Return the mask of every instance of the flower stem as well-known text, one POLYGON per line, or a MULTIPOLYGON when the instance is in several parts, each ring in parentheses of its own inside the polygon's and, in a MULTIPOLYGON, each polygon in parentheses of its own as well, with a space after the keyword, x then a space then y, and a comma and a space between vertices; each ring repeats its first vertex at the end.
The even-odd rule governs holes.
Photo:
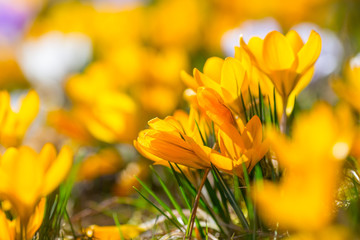
POLYGON ((201 191, 204 185, 207 178, 207 176, 210 170, 210 168, 207 168, 205 171, 200 184, 196 197, 194 203, 191 215, 191 218, 189 224, 189 228, 186 235, 185 234, 185 238, 187 238, 190 240, 191 240, 192 236, 193 226, 194 228, 194 223, 196 215, 196 213, 200 198, 201 194, 201 191))

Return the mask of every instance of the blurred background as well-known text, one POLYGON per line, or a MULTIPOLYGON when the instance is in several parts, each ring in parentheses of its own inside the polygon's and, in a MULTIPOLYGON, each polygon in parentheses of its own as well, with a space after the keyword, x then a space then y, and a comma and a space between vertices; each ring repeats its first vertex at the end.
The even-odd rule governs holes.
POLYGON ((226 57, 234 55, 234 47, 239 45, 239 37, 243 34, 245 42, 254 36, 264 37, 269 31, 276 30, 285 33, 291 29, 297 30, 305 42, 313 28, 322 36, 322 53, 316 65, 312 82, 299 97, 302 108, 308 108, 318 98, 334 103, 336 98, 328 84, 328 79, 337 76, 346 61, 359 51, 360 43, 359 13, 360 2, 355 0, 299 0, 295 1, 267 0, 123 0, 64 1, 60 0, 0 0, 0 88, 10 91, 14 108, 24 92, 34 88, 42 98, 40 114, 25 138, 24 144, 40 149, 45 142, 54 142, 59 146, 66 142, 79 150, 82 159, 78 175, 78 183, 75 188, 73 206, 80 211, 74 215, 74 221, 91 214, 79 210, 88 208, 87 199, 104 199, 103 194, 125 197, 133 193, 132 186, 138 184, 132 175, 147 178, 149 161, 140 158, 131 144, 140 130, 145 128, 147 121, 156 116, 162 118, 170 114, 177 108, 187 109, 182 97, 184 87, 179 74, 183 70, 190 74, 195 67, 201 70, 206 59, 212 56, 226 57))

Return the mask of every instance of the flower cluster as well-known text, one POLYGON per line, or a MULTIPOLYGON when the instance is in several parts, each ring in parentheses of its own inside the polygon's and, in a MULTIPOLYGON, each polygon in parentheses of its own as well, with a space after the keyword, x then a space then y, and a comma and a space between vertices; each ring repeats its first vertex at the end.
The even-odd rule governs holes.
POLYGON ((351 57, 359 45, 358 11, 360 4, 355 0, 304 0, 292 1, 270 0, 151 0, 147 1, 85 0, 56 1, 34 0, 0 1, 0 240, 57 239, 231 239, 357 239, 360 214, 359 201, 360 183, 360 56, 351 57))

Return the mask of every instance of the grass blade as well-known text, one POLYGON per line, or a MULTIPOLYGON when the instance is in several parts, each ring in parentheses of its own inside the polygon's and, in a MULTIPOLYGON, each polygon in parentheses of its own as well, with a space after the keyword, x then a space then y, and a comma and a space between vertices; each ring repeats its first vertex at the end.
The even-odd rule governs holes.
POLYGON ((168 197, 172 204, 178 212, 180 215, 185 225, 187 220, 183 212, 181 207, 180 206, 176 201, 163 181, 156 171, 154 169, 151 165, 150 168, 154 173, 162 187, 164 191, 168 197))
POLYGON ((173 218, 171 218, 163 211, 158 207, 151 201, 146 197, 135 187, 133 187, 136 192, 138 192, 138 195, 139 193, 141 197, 142 197, 155 208, 164 216, 173 224, 180 230, 183 231, 183 229, 179 226, 177 222, 175 222, 173 218))
POLYGON ((214 177, 216 177, 219 182, 221 187, 225 194, 230 204, 234 210, 240 221, 242 225, 245 230, 249 230, 249 225, 245 217, 235 199, 232 193, 228 187, 225 183, 220 173, 216 167, 212 165, 212 171, 214 175, 214 177))

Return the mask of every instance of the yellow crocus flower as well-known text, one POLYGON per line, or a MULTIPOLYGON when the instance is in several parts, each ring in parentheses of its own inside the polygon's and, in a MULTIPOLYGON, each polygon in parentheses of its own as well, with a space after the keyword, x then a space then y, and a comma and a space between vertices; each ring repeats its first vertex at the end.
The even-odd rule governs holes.
POLYGON ((118 90, 112 82, 110 77, 106 75, 101 65, 95 64, 83 74, 75 75, 70 78, 66 84, 66 91, 74 104, 71 116, 74 117, 75 121, 79 121, 94 138, 104 142, 111 143, 130 141, 136 136, 137 122, 136 116, 137 112, 137 107, 133 99, 128 95, 118 90))
POLYGON ((340 79, 336 79, 338 80, 332 82, 332 86, 338 96, 343 100, 344 100, 352 106, 356 111, 360 112, 360 100, 359 96, 360 90, 360 56, 355 56, 357 57, 352 58, 348 64, 346 66, 344 70, 345 76, 345 81, 341 81, 340 79))
POLYGON ((248 172, 250 172, 253 168, 264 156, 268 150, 268 141, 262 141, 262 126, 260 120, 257 116, 254 116, 246 125, 241 132, 237 131, 233 132, 230 136, 225 132, 220 129, 218 132, 218 140, 221 153, 215 153, 211 154, 211 162, 220 169, 231 174, 235 174, 239 176, 243 176, 243 171, 242 164, 244 163, 248 172), (241 139, 241 141, 235 141, 232 139, 241 139), (238 135, 235 138, 234 135, 238 135))
POLYGON ((280 165, 285 169, 281 180, 279 184, 264 182, 263 186, 259 185, 254 189, 253 196, 259 208, 259 212, 266 222, 275 226, 278 222, 280 229, 303 231, 311 231, 320 229, 328 224, 332 220, 335 204, 335 195, 339 182, 339 174, 343 160, 348 154, 350 150, 354 136, 353 123, 350 111, 346 108, 339 108, 335 114, 330 107, 324 103, 320 103, 310 112, 299 117, 295 123, 292 133, 292 140, 287 139, 286 137, 275 131, 271 131, 268 135, 273 150, 280 165))
POLYGON ((102 226, 92 225, 83 230, 87 237, 88 237, 101 240, 118 240, 122 239, 122 237, 125 239, 132 239, 138 237, 141 233, 145 231, 144 229, 138 226, 126 224, 125 225, 117 226, 102 226))
POLYGON ((38 154, 32 149, 30 147, 24 146, 17 148, 8 148, 4 154, 0 157, 0 196, 2 199, 9 200, 23 224, 27 224, 31 215, 40 199, 53 191, 64 179, 68 173, 71 167, 73 154, 71 149, 67 146, 64 146, 57 156, 55 147, 51 144, 46 144, 38 154))
POLYGON ((200 29, 203 22, 204 14, 201 10, 202 5, 201 5, 200 1, 182 0, 173 0, 169 1, 159 1, 152 5, 148 8, 147 17, 145 23, 147 36, 155 46, 173 46, 183 48, 192 48, 200 42, 200 29))
POLYGON ((212 57, 206 60, 203 70, 203 73, 195 68, 193 72, 193 77, 184 72, 181 73, 182 79, 186 85, 196 92, 199 87, 206 87, 211 88, 217 92, 223 98, 227 105, 228 105, 237 112, 241 112, 240 108, 241 104, 240 99, 241 94, 246 95, 248 91, 249 81, 247 70, 245 66, 242 62, 235 58, 229 57, 225 59, 226 60, 216 57, 212 57))
POLYGON ((60 110, 55 110, 48 113, 47 118, 47 123, 51 126, 55 128, 58 133, 65 135, 69 137, 76 142, 82 145, 92 145, 96 142, 94 138, 88 130, 80 120, 75 116, 74 111, 69 111, 62 109, 58 109, 60 110))
POLYGON ((3 146, 7 147, 16 146, 20 145, 23 139, 28 128, 37 115, 39 108, 39 96, 35 91, 31 90, 22 101, 20 108, 18 112, 14 112, 11 108, 10 101, 10 94, 6 91, 1 91, 0 94, 0 142, 3 146))
POLYGON ((91 180, 96 178, 100 176, 113 174, 117 172, 123 164, 123 160, 118 152, 113 148, 105 148, 96 153, 89 156, 83 160, 79 168, 77 176, 77 180, 80 181, 87 180, 91 180))
POLYGON ((333 226, 328 226, 319 230, 320 231, 310 232, 303 232, 291 235, 290 237, 285 238, 285 240, 337 240, 352 239, 356 239, 356 237, 351 233, 350 229, 344 226, 340 225, 331 225, 333 226))
POLYGON ((284 106, 286 106, 288 101, 293 102, 297 94, 308 85, 312 77, 314 70, 314 65, 320 54, 321 50, 321 39, 319 34, 314 31, 312 31, 306 43, 304 44, 297 32, 291 29, 285 36, 276 31, 272 31, 263 39, 256 37, 251 38, 247 45, 242 37, 240 40, 240 47, 244 49, 250 56, 255 66, 269 77, 282 99, 284 106))
POLYGON ((169 116, 162 120, 157 118, 153 119, 148 122, 150 129, 144 130, 140 132, 138 138, 134 141, 134 145, 139 152, 148 159, 155 161, 156 164, 167 165, 168 161, 189 167, 199 169, 210 168, 210 154, 213 150, 205 145, 202 139, 201 135, 205 138, 205 133, 200 133, 195 124, 195 118, 190 118, 187 114, 183 112, 180 115, 178 111, 174 116, 169 116), (194 122, 186 124, 184 120, 194 122))
POLYGON ((251 171, 258 161, 265 155, 268 150, 268 143, 262 139, 262 125, 260 120, 256 115, 244 126, 243 122, 239 119, 236 120, 231 111, 224 104, 220 96, 217 92, 210 88, 201 87, 198 90, 197 98, 200 106, 211 120, 219 127, 218 134, 218 140, 220 151, 222 153, 215 152, 211 153, 211 162, 220 169, 231 174, 235 174, 239 176, 243 175, 242 163, 244 163, 249 171, 251 171))
MULTIPOLYGON (((21 231, 20 227, 21 227, 20 221, 18 217, 12 220, 7 219, 6 214, 2 211, 0 211, 0 239, 3 240, 10 240, 21 239, 20 235, 21 231)), ((25 229, 26 229, 26 239, 32 239, 36 232, 40 227, 43 221, 43 215, 44 217, 46 199, 42 198, 39 203, 36 207, 35 210, 30 217, 25 229)))
POLYGON ((116 182, 113 188, 112 189, 114 194, 121 197, 128 196, 135 192, 134 187, 138 188, 142 186, 141 185, 137 179, 137 178, 142 179, 146 179, 147 175, 148 177, 149 168, 147 162, 146 165, 143 161, 139 161, 135 162, 135 161, 126 165, 126 167, 117 175, 116 182))

